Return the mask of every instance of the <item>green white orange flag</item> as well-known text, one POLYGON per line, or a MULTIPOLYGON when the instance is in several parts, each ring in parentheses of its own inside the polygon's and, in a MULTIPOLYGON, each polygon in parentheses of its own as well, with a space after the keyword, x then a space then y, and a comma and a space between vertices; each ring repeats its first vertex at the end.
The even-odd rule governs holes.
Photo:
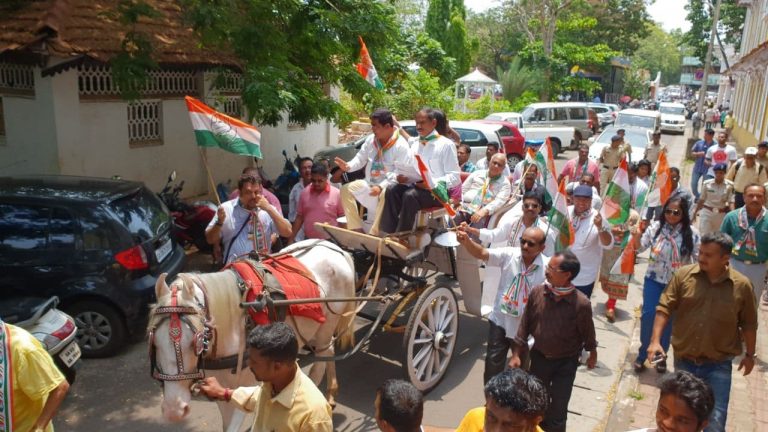
POLYGON ((359 74, 371 85, 379 90, 384 89, 384 85, 379 77, 366 46, 361 36, 359 40, 361 46, 360 53, 360 62, 356 66, 359 74))
POLYGON ((545 142, 538 151, 535 156, 535 162, 538 168, 539 174, 539 178, 542 179, 542 183, 545 187, 545 201, 549 204, 553 204, 555 195, 558 193, 558 186, 553 153, 549 137, 548 136, 545 142))
POLYGON ((560 183, 554 198, 553 205, 548 214, 550 227, 558 230, 558 234, 555 246, 555 250, 559 252, 569 247, 573 244, 575 236, 568 214, 565 185, 565 178, 560 183))
POLYGON ((670 172, 667 157, 665 152, 660 152, 658 161, 649 181, 648 189, 645 196, 638 197, 636 204, 637 208, 643 209, 647 207, 657 207, 665 204, 669 197, 672 191, 671 173, 670 172))
POLYGON ((240 120, 214 110, 195 98, 186 95, 185 99, 198 146, 220 148, 231 153, 261 158, 262 154, 260 148, 260 133, 255 127, 240 120))
POLYGON ((631 235, 627 233, 622 245, 619 247, 623 248, 622 252, 614 264, 611 269, 610 274, 634 274, 635 257, 636 253, 635 245, 631 235))
POLYGON ((631 204, 631 196, 628 175, 628 168, 626 159, 622 159, 619 166, 615 172, 613 178, 607 187, 601 210, 601 217, 612 225, 617 225, 625 223, 629 216, 629 212, 631 204))
POLYGON ((417 154, 415 156, 417 163, 418 170, 424 183, 427 184, 433 195, 443 206, 451 217, 455 216, 456 212, 450 204, 450 198, 447 186, 444 181, 435 181, 429 168, 426 163, 422 160, 421 156, 417 154))

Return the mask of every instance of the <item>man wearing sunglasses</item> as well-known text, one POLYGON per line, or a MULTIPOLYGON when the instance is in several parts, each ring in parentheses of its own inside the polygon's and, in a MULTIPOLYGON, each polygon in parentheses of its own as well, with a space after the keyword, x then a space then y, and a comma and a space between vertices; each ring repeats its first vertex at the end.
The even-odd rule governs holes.
POLYGON ((456 218, 458 224, 469 221, 474 227, 486 227, 489 218, 505 204, 511 195, 511 186, 507 178, 503 175, 504 169, 507 165, 505 155, 498 153, 491 157, 489 169, 478 169, 469 176, 462 184, 462 203, 456 218))
POLYGON ((304 189, 301 193, 297 209, 296 217, 292 227, 293 234, 288 243, 293 243, 297 234, 302 228, 307 239, 323 239, 327 238, 326 232, 315 229, 315 223, 324 223, 334 226, 338 225, 337 218, 345 214, 342 205, 339 190, 331 186, 328 180, 328 170, 324 163, 315 163, 311 170, 311 186, 304 189))
POLYGON ((487 249, 471 240, 464 229, 457 230, 457 240, 474 257, 487 262, 489 266, 501 267, 501 278, 495 290, 493 309, 489 317, 489 329, 484 374, 485 384, 494 376, 503 371, 507 363, 507 355, 510 349, 525 352, 526 339, 517 343, 512 339, 516 334, 532 288, 545 282, 545 268, 549 260, 546 256, 542 255, 544 249, 545 237, 544 231, 536 227, 531 227, 524 231, 520 240, 520 247, 504 247, 487 249))

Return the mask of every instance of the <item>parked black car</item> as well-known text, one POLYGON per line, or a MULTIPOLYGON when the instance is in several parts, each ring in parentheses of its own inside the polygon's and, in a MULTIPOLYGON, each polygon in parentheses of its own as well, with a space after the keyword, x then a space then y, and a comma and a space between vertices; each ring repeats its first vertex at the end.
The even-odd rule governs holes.
POLYGON ((174 275, 182 269, 185 261, 184 251, 171 237, 172 220, 167 209, 157 197, 140 182, 69 176, 20 176, 16 177, 0 177, 0 295, 4 298, 34 296, 41 297, 58 296, 63 310, 75 318, 78 328, 78 341, 86 357, 102 357, 115 354, 131 336, 143 334, 150 302, 154 301, 154 285, 158 275, 164 272, 174 275))

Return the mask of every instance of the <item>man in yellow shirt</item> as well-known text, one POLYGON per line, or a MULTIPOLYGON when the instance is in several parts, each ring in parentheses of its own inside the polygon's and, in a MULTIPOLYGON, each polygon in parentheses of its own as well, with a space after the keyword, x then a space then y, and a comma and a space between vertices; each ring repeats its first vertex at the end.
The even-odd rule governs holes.
POLYGON ((311 380, 297 365, 298 345, 296 335, 290 327, 282 321, 268 325, 256 326, 250 333, 248 339, 248 366, 258 381, 262 381, 263 385, 255 387, 240 387, 234 390, 222 387, 214 377, 207 377, 199 388, 207 397, 231 402, 241 409, 256 414, 251 431, 256 432, 279 431, 284 432, 332 432, 331 408, 323 395, 311 380))
POLYGON ((68 391, 69 385, 65 378, 57 368, 50 356, 39 341, 23 329, 0 321, 0 397, 0 431, 12 431, 53 432, 52 418, 68 391))
POLYGON ((485 386, 484 390, 486 401, 485 406, 473 409, 468 412, 456 430, 458 432, 543 432, 539 425, 549 404, 549 398, 546 389, 540 380, 519 368, 505 370, 491 378, 485 386))

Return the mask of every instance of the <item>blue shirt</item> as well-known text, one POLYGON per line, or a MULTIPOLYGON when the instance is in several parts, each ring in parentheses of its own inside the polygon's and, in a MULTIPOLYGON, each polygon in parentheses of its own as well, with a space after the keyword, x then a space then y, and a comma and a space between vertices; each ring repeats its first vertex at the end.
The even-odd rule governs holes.
MULTIPOLYGON (((704 164, 705 156, 700 156, 696 158, 694 166, 693 171, 700 174, 704 175, 708 172, 708 167, 704 164)), ((692 149, 692 152, 705 152, 710 147, 716 143, 712 140, 709 144, 702 139, 695 143, 692 149)))

